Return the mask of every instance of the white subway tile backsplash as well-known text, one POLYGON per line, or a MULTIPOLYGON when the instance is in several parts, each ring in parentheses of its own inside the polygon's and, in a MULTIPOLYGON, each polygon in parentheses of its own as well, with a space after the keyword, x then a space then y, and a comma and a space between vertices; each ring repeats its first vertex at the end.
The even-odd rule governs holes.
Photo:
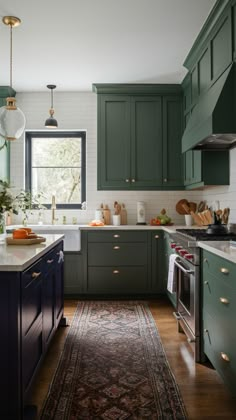
MULTIPOLYGON (((176 224, 184 224, 184 217, 176 213, 175 206, 178 200, 182 198, 198 202, 203 199, 210 203, 215 200, 219 200, 223 206, 229 206, 231 210, 230 220, 236 222, 236 150, 231 151, 231 185, 228 187, 209 187, 202 191, 114 191, 97 191, 97 97, 95 93, 89 92, 62 92, 56 91, 54 98, 55 116, 59 124, 59 129, 87 129, 86 150, 87 156, 86 160, 87 170, 86 184, 87 196, 87 210, 57 210, 58 223, 62 223, 62 216, 66 215, 67 223, 72 223, 72 218, 76 217, 79 223, 85 223, 94 218, 95 210, 101 203, 108 204, 113 213, 114 208, 113 206, 115 200, 125 204, 128 216, 128 223, 132 224, 136 224, 136 205, 137 201, 145 201, 146 205, 146 217, 148 222, 154 216, 158 214, 162 208, 166 208, 167 212, 176 224)), ((44 129, 44 122, 48 116, 49 100, 48 92, 44 92, 20 93, 17 94, 17 103, 24 113, 26 117, 26 129, 31 130, 40 130, 44 129)), ((11 144, 11 184, 18 189, 24 188, 24 141, 23 138, 11 144)), ((47 209, 44 213, 44 223, 51 223, 51 212, 47 209)), ((37 223, 39 213, 35 211, 29 218, 29 222, 37 223)), ((21 215, 15 217, 15 222, 21 222, 21 215)))

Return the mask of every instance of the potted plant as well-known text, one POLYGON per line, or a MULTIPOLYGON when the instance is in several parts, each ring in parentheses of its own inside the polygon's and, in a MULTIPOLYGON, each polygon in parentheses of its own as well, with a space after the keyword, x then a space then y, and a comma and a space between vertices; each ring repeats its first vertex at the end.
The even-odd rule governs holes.
POLYGON ((5 219, 7 212, 18 214, 17 205, 17 201, 15 197, 13 195, 11 191, 9 183, 6 181, 0 180, 0 234, 5 233, 5 219))

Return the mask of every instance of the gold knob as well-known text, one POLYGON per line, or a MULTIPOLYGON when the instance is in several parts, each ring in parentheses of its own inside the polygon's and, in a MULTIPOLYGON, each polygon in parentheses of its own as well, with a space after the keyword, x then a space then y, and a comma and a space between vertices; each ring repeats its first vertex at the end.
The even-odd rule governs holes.
POLYGON ((130 181, 127 177, 125 180, 126 183, 129 183, 130 181))
POLYGON ((206 263, 208 263, 208 259, 206 258, 205 257, 203 261, 206 263))
POLYGON ((164 178, 164 182, 166 183, 167 182, 167 178, 164 178))
POLYGON ((221 297, 220 298, 220 302, 223 304, 229 304, 229 300, 227 298, 221 297))
POLYGON ((119 238, 121 236, 118 234, 114 234, 113 237, 115 238, 119 238))
POLYGON ((227 268, 221 267, 223 268, 220 268, 221 273, 225 274, 229 274, 229 270, 227 268))
POLYGON ((208 281, 204 281, 204 284, 207 285, 208 285, 208 281))
POLYGON ((47 263, 50 264, 54 261, 52 258, 51 260, 47 260, 47 263))
POLYGON ((208 329, 204 329, 204 332, 207 333, 209 332, 208 329))
POLYGON ((155 239, 159 239, 159 235, 155 235, 154 237, 155 239))
POLYGON ((230 359, 226 353, 221 352, 221 357, 224 361, 229 362, 230 362, 230 359))
POLYGON ((113 249, 115 250, 119 250, 120 248, 120 246, 114 246, 113 249))
POLYGON ((130 181, 133 183, 135 183, 136 182, 134 178, 130 181))
POLYGON ((31 277, 36 279, 38 277, 41 275, 41 272, 33 272, 31 276, 31 277))
POLYGON ((113 270, 113 274, 119 274, 119 270, 113 270))

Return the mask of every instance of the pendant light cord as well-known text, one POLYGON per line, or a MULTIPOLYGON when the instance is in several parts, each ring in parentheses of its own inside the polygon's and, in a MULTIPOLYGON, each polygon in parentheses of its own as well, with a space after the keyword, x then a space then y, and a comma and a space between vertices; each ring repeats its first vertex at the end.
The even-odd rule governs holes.
POLYGON ((51 87, 51 109, 53 109, 53 90, 51 87))
POLYGON ((12 89, 12 69, 13 65, 12 54, 12 25, 10 25, 10 86, 12 89))

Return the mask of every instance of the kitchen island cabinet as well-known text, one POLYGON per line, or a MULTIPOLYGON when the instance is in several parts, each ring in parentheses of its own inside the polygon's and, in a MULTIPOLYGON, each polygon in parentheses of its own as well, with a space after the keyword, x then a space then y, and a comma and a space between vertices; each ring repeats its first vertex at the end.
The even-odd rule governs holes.
POLYGON ((236 358, 235 345, 236 335, 235 330, 236 304, 236 265, 232 262, 218 256, 208 251, 203 250, 202 255, 202 289, 203 345, 203 350, 206 355, 225 383, 233 395, 236 396, 236 358))
POLYGON ((0 351, 1 381, 0 390, 0 418, 7 420, 22 420, 30 410, 28 403, 30 396, 31 386, 58 325, 63 321, 63 243, 61 235, 47 235, 46 244, 17 246, 4 244, 5 238, 1 243, 0 254, 1 258, 0 273, 0 294, 1 298, 0 313, 3 323, 1 331, 2 345, 0 351))
POLYGON ((182 97, 181 88, 176 85, 103 85, 93 85, 93 89, 98 93, 98 190, 154 190, 183 189, 181 144, 182 126, 182 97))

